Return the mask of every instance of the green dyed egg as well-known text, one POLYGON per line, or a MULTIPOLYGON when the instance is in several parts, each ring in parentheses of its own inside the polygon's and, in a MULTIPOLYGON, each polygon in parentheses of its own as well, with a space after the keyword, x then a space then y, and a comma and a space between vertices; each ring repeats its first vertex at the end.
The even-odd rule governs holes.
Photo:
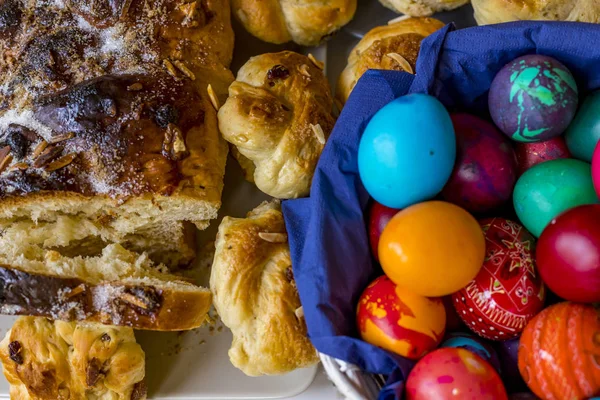
POLYGON ((595 203, 599 202, 594 189, 591 176, 591 167, 589 163, 573 159, 557 159, 538 164, 525 172, 518 180, 513 193, 513 201, 516 214, 524 226, 534 235, 538 238, 550 221, 559 214, 569 209, 579 205, 595 203))
POLYGON ((600 138, 600 91, 597 91, 587 96, 566 132, 565 137, 567 146, 573 157, 589 162, 591 162, 593 153, 597 143, 600 138))

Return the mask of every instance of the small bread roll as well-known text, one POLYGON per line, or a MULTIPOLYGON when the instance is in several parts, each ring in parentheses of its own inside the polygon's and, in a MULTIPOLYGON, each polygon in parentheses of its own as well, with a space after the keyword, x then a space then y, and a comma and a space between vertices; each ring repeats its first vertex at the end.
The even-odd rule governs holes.
POLYGON ((415 17, 429 16, 436 12, 452 10, 468 3, 470 0, 380 0, 381 4, 390 9, 398 13, 400 13, 415 17))
POLYGON ((292 41, 305 46, 315 46, 345 25, 353 18, 357 5, 357 0, 232 0, 232 7, 233 13, 246 29, 251 34, 266 42, 279 44, 292 41))
POLYGON ((472 0, 476 22, 480 25, 490 24, 521 20, 542 20, 573 21, 595 23, 600 23, 600 1, 596 0, 472 0))
POLYGON ((336 97, 343 105, 346 101, 360 77, 369 69, 398 70, 414 73, 421 41, 426 37, 444 26, 443 22, 433 18, 410 18, 387 25, 376 27, 368 32, 350 53, 347 66, 342 73, 337 84, 336 97))
POLYGON ((263 192, 274 197, 284 199, 307 196, 317 162, 335 122, 332 112, 333 101, 330 88, 322 69, 316 60, 293 52, 285 52, 264 54, 250 59, 238 72, 237 80, 229 87, 229 97, 218 113, 219 127, 225 139, 238 149, 231 153, 237 158, 246 175, 251 174, 256 185, 263 192))
POLYGON ((278 201, 264 202, 248 214, 244 219, 225 217, 220 225, 215 245, 216 249, 210 279, 210 288, 214 295, 214 305, 224 324, 232 330, 233 340, 229 353, 232 364, 249 376, 274 375, 286 373, 298 368, 314 365, 318 360, 317 353, 307 336, 307 332, 300 301, 293 275, 285 225, 278 201))

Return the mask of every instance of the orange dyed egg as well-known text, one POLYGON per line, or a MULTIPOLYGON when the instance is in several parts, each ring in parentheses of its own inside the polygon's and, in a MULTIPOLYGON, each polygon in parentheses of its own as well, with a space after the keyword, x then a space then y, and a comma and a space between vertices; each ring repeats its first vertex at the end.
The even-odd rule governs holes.
POLYGON ((520 373, 531 390, 542 399, 572 400, 585 399, 600 394, 600 311, 589 304, 563 302, 546 308, 528 323, 521 337, 518 354, 518 365, 520 373))
POLYGON ((361 338, 367 342, 411 359, 418 359, 437 347, 444 335, 446 320, 445 308, 441 299, 436 298, 432 299, 417 295, 398 287, 387 276, 381 276, 371 283, 364 291, 360 298, 357 310, 357 319, 361 338))
POLYGON ((481 268, 485 257, 485 241, 483 233, 476 219, 463 209, 450 203, 438 201, 429 201, 409 207, 401 211, 392 218, 382 233, 378 249, 380 262, 385 273, 395 283, 420 295, 430 297, 441 297, 455 292, 461 289, 475 277, 481 268))

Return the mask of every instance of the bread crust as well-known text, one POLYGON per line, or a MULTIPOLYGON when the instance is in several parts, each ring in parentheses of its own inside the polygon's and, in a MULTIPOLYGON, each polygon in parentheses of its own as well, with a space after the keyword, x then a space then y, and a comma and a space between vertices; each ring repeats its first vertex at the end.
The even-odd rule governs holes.
POLYGON ((380 0, 380 3, 386 7, 398 13, 400 13, 414 17, 422 17, 429 16, 437 12, 452 10, 468 3, 470 0, 380 0))
POLYGON ((246 29, 251 34, 266 42, 279 44, 291 41, 304 46, 315 46, 333 34, 352 19, 356 10, 357 0, 330 0, 326 1, 304 0, 299 1, 281 0, 232 0, 233 13, 246 29))
POLYGON ((581 0, 472 0, 472 4, 474 9, 474 17, 479 25, 491 24, 521 20, 543 20, 572 21, 594 23, 600 23, 600 5, 597 1, 581 0))
POLYGON ((344 105, 354 87, 362 75, 369 69, 396 70, 414 73, 421 41, 426 37, 444 26, 442 22, 433 18, 410 18, 390 24, 376 27, 369 31, 353 49, 348 57, 348 63, 339 78, 336 90, 336 99, 344 105), (405 63, 398 62, 398 57, 393 55, 400 55, 400 60, 404 59, 405 63), (406 63, 411 67, 407 71, 406 63))

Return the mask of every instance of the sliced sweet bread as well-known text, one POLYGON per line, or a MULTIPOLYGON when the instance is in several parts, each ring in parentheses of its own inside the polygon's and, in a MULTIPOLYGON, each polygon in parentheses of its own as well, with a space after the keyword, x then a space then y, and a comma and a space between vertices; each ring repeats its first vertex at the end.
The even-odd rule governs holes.
POLYGON ((10 398, 14 400, 58 400, 81 399, 142 400, 146 398, 145 371, 145 354, 136 342, 132 328, 107 326, 101 324, 54 321, 38 317, 19 317, 0 344, 0 359, 3 365, 4 374, 10 385, 10 398))
POLYGON ((0 313, 12 315, 32 315, 67 321, 88 321, 114 325, 130 326, 136 329, 167 331, 176 331, 193 329, 203 324, 212 301, 210 290, 195 285, 180 277, 164 273, 166 267, 154 264, 147 255, 134 253, 125 249, 120 244, 111 244, 103 249, 101 255, 93 257, 66 257, 55 251, 45 250, 38 246, 15 244, 2 241, 0 245, 0 313))

